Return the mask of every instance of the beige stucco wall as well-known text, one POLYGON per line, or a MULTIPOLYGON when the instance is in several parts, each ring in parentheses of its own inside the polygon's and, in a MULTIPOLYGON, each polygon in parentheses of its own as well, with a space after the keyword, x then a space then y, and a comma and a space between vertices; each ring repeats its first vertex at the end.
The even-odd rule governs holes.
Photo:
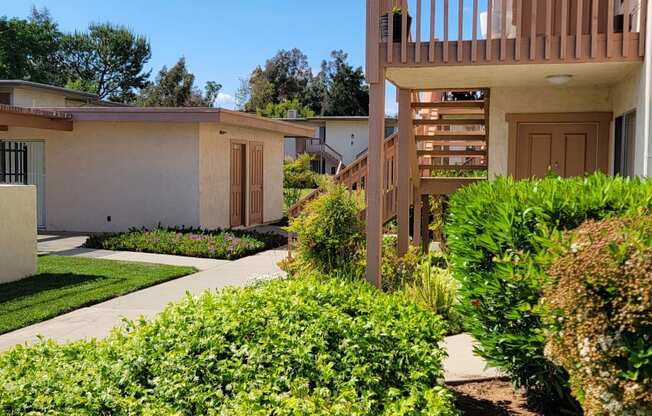
POLYGON ((21 279, 36 274, 36 190, 34 186, 0 185, 0 284, 21 279))
POLYGON ((544 87, 497 87, 491 88, 490 106, 490 119, 489 170, 490 177, 501 175, 507 175, 508 163, 508 125, 505 119, 506 113, 553 113, 576 112, 612 111, 612 102, 609 86, 600 86, 576 88, 548 86, 544 87))
POLYGON ((13 105, 25 107, 66 107, 66 100, 64 95, 60 93, 48 92, 31 88, 14 88, 13 93, 13 105))
POLYGON ((8 132, 0 132, 0 139, 39 139, 45 141, 45 227, 50 230, 81 231, 122 231, 135 226, 155 227, 158 223, 171 226, 199 226, 198 171, 198 150, 199 125, 188 123, 132 123, 76 122, 74 132, 65 132, 20 128, 10 128, 8 132), (111 215, 111 223, 106 219, 111 215))
MULTIPOLYGON (((210 228, 224 228, 229 226, 230 168, 230 144, 232 140, 262 142, 264 146, 264 177, 263 181, 264 207, 263 221, 266 223, 275 221, 283 217, 283 181, 282 162, 284 157, 283 140, 283 134, 226 125, 202 123, 200 127, 199 158, 200 221, 203 227, 210 228)), ((247 162, 249 157, 249 152, 247 148, 247 162)), ((249 211, 247 197, 247 216, 249 211)))

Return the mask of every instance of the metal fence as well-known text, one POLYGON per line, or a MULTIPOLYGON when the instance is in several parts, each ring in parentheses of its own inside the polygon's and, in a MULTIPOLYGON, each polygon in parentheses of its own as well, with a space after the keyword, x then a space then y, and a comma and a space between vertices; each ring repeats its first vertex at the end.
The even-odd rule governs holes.
POLYGON ((0 141, 0 183, 11 184, 28 184, 28 148, 26 144, 17 142, 12 142, 0 141))

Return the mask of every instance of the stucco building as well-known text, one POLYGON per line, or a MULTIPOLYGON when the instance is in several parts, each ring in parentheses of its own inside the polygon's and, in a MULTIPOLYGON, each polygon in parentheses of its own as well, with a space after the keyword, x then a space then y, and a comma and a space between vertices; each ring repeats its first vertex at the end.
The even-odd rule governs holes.
POLYGON ((0 83, 6 104, 0 104, 0 176, 0 182, 35 184, 37 189, 38 226, 47 230, 89 232, 123 231, 133 227, 177 226, 210 228, 246 226, 272 222, 283 217, 282 181, 283 141, 285 136, 312 136, 312 129, 232 111, 212 108, 144 108, 108 106, 94 97, 59 88, 13 81, 0 83))

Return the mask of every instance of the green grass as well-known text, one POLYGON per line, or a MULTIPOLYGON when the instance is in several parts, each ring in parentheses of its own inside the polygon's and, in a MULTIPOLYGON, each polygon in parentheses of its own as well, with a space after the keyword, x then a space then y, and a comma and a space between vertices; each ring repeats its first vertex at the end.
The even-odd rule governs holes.
POLYGON ((193 273, 196 269, 189 267, 181 267, 151 264, 132 263, 97 259, 50 256, 38 258, 38 275, 19 281, 0 285, 0 334, 27 326, 79 308, 97 303, 147 287, 193 273))

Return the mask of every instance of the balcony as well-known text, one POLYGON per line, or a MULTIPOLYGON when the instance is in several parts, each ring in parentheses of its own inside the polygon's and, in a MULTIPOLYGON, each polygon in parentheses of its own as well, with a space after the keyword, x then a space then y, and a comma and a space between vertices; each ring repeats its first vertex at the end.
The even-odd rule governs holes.
POLYGON ((521 64, 547 64, 642 61, 644 55, 647 6, 647 0, 605 0, 367 0, 367 64, 371 73, 380 68, 521 64))

